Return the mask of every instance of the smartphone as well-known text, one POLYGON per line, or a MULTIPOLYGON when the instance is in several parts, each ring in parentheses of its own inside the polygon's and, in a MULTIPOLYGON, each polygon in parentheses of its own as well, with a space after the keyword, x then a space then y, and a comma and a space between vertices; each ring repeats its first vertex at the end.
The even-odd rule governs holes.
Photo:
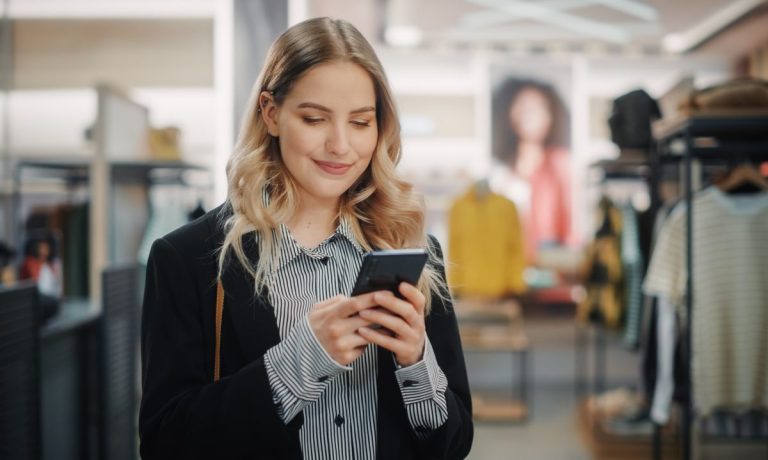
POLYGON ((389 250, 374 251, 364 255, 361 267, 352 292, 352 296, 380 290, 389 290, 402 299, 398 289, 400 282, 405 282, 416 285, 427 260, 427 252, 423 249, 395 249, 389 250))

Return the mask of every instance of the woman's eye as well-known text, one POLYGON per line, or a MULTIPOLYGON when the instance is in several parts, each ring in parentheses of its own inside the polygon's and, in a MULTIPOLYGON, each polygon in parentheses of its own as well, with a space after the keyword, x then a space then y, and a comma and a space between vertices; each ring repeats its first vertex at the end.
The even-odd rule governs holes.
POLYGON ((303 121, 308 124, 313 125, 317 124, 323 121, 324 120, 320 117, 303 117, 303 121))
POLYGON ((370 125, 370 121, 368 120, 352 120, 351 123, 359 127, 369 127, 370 125))

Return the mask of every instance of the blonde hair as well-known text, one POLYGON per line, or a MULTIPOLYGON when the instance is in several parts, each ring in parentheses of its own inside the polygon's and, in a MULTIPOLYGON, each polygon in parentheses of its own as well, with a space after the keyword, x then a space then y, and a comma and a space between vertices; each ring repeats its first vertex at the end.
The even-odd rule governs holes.
POLYGON ((264 90, 271 93, 277 106, 282 104, 295 82, 316 65, 337 61, 356 63, 370 75, 375 88, 378 141, 369 167, 341 198, 337 217, 346 219, 360 245, 366 250, 417 247, 427 248, 430 259, 417 286, 427 299, 427 312, 430 308, 433 295, 445 296, 448 290, 439 274, 441 261, 426 236, 423 199, 414 192, 411 184, 399 178, 395 170, 401 155, 400 129, 395 106, 383 68, 371 46, 356 28, 346 21, 327 18, 313 18, 289 28, 271 46, 261 73, 254 85, 235 149, 227 164, 228 198, 232 213, 225 223, 226 235, 219 254, 219 278, 230 260, 230 252, 253 278, 257 292, 266 286, 274 271, 278 255, 275 240, 278 225, 289 220, 300 198, 297 185, 283 164, 277 138, 270 136, 258 108, 260 95, 264 90), (246 256, 242 238, 251 231, 256 231, 260 255, 255 267, 246 256), (263 200, 265 192, 270 199, 263 200))

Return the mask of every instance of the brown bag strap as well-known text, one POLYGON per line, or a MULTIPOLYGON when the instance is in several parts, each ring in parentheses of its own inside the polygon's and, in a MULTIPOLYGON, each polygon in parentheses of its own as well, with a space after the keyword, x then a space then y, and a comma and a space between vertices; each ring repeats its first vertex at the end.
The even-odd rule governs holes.
POLYGON ((215 348, 214 371, 214 383, 220 379, 220 363, 221 341, 221 334, 224 300, 224 289, 221 280, 217 280, 216 306, 215 327, 215 348))

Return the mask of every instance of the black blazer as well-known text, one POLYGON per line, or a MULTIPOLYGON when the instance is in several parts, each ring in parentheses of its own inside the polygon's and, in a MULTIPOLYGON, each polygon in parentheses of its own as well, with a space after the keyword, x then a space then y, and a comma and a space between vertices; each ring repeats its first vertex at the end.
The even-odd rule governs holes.
MULTIPOLYGON (((242 269, 231 265, 221 277, 226 294, 221 339, 221 381, 213 383, 217 254, 224 237, 221 224, 227 212, 226 207, 219 208, 155 241, 148 262, 142 321, 142 397, 139 416, 140 452, 143 459, 302 459, 299 430, 304 420, 301 413, 287 426, 277 415, 263 360, 266 351, 279 342, 277 323, 266 295, 254 297, 252 281, 242 269)), ((464 360, 452 303, 437 300, 426 320, 426 329, 438 362, 448 381, 447 397, 448 421, 425 440, 417 440, 410 425, 394 372, 394 362, 389 351, 379 348, 377 386, 378 396, 377 459, 463 459, 469 452, 473 437, 470 396, 464 360)), ((258 254, 252 232, 244 237, 247 254, 258 254)))

